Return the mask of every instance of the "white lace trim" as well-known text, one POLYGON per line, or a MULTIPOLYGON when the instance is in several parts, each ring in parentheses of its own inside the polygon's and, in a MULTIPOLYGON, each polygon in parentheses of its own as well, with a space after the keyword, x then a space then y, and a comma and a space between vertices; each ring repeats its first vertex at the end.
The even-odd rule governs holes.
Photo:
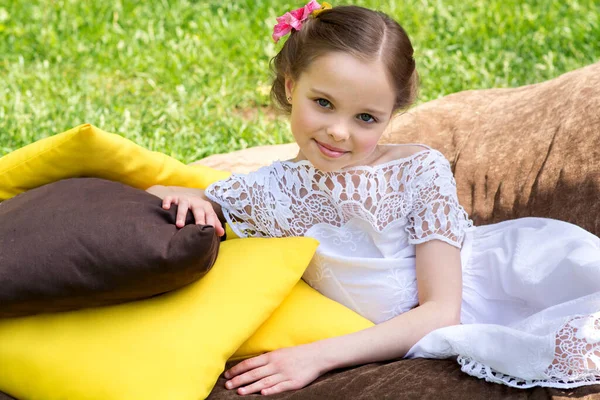
POLYGON ((408 217, 408 223, 405 228, 409 236, 409 243, 414 244, 433 239, 440 239, 459 248, 466 229, 473 225, 463 207, 459 205, 456 193, 456 185, 448 162, 440 152, 428 148, 409 157, 372 167, 353 167, 337 172, 324 172, 316 169, 307 161, 292 162, 288 161, 278 162, 248 174, 234 174, 227 179, 213 184, 206 189, 207 197, 222 206, 224 216, 236 234, 243 237, 249 236, 268 237, 304 236, 307 230, 321 222, 340 228, 352 218, 368 221, 376 232, 381 232, 392 222, 408 217))
POLYGON ((600 378, 593 376, 575 381, 565 380, 554 378, 535 380, 526 380, 501 373, 493 369, 482 363, 473 360, 467 357, 458 356, 457 360, 460 365, 463 372, 478 378, 484 379, 489 382, 503 384, 516 388, 523 389, 527 389, 538 386, 541 387, 549 387, 561 389, 566 389, 589 385, 600 384, 600 378))
POLYGON ((593 315, 581 315, 570 318, 555 335, 556 345, 554 359, 544 372, 546 379, 525 380, 499 372, 480 362, 476 361, 469 357, 459 356, 457 360, 463 372, 490 382, 505 384, 512 387, 525 389, 537 386, 559 388, 563 389, 595 384, 600 384, 600 312, 593 315))

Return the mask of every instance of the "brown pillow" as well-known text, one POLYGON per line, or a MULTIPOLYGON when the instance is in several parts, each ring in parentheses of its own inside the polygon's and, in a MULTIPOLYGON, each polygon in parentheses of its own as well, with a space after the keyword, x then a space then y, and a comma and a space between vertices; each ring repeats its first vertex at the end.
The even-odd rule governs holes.
POLYGON ((194 224, 194 217, 188 212, 186 226, 180 229, 175 226, 176 207, 164 211, 159 197, 120 183, 94 178, 75 178, 52 183, 26 192, 0 204, 0 317, 11 317, 113 304, 148 297, 179 288, 200 278, 210 270, 217 256, 220 240, 212 226, 194 224))

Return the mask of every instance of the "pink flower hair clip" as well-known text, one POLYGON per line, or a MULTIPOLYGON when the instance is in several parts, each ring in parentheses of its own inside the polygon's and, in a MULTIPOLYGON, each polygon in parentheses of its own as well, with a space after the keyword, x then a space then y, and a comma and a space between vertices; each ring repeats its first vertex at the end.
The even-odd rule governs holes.
POLYGON ((283 15, 277 18, 277 23, 273 30, 272 37, 276 44, 280 38, 291 32, 292 28, 296 30, 300 30, 305 20, 311 16, 316 17, 321 12, 326 9, 331 9, 332 7, 329 3, 325 2, 321 5, 315 0, 312 0, 301 8, 287 12, 283 15))

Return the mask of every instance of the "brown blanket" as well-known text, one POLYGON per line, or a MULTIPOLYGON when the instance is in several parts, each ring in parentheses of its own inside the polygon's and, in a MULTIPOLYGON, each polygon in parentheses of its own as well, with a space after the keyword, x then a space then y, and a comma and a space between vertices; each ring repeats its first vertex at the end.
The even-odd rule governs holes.
MULTIPOLYGON (((561 390, 544 388, 516 389, 502 385, 491 383, 469 376, 461 371, 455 360, 440 360, 412 359, 370 364, 354 368, 330 372, 303 389, 266 397, 275 400, 343 399, 348 400, 377 400, 388 399, 459 400, 470 399, 493 400, 518 400, 533 399, 537 400, 548 399, 559 400, 571 398, 584 399, 600 399, 600 386, 590 386, 568 390, 561 390)), ((235 392, 224 388, 225 380, 221 375, 208 400, 228 400, 257 397, 261 395, 238 396, 235 392)), ((228 364, 229 368, 235 364, 228 364)))
MULTIPOLYGON (((309 386, 299 390, 266 397, 275 400, 326 400, 331 399, 360 400, 407 399, 438 400, 459 400, 470 399, 493 400, 533 400, 600 399, 600 386, 590 386, 569 390, 537 388, 523 390, 486 382, 469 376, 462 372, 455 360, 438 360, 414 359, 370 364, 348 369, 333 371, 319 378, 309 386)), ((225 378, 221 376, 207 400, 237 400, 261 397, 260 395, 239 396, 236 392, 224 388, 225 378)), ((16 400, 13 398, 0 392, 0 400, 16 400)), ((235 364, 228 364, 228 368, 235 364)))

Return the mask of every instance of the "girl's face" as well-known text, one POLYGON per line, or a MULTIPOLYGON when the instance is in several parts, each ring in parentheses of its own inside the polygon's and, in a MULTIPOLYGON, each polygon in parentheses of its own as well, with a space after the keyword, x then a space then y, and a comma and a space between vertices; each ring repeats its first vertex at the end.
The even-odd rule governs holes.
POLYGON ((346 53, 332 52, 317 58, 300 76, 298 80, 286 79, 285 85, 287 97, 292 99, 291 124, 292 132, 300 149, 297 159, 307 159, 317 168, 324 171, 335 171, 347 167, 361 165, 369 165, 375 161, 379 155, 376 150, 378 141, 391 118, 395 99, 395 92, 381 61, 366 62, 346 53))

